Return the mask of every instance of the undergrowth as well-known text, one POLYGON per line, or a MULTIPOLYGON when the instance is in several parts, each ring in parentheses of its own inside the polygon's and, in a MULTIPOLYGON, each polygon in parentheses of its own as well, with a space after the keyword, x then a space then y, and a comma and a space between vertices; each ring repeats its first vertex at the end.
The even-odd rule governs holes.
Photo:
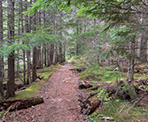
MULTIPOLYGON (((118 122, 147 122, 148 120, 148 115, 147 117, 148 109, 148 108, 140 106, 133 107, 128 113, 126 113, 127 109, 132 105, 129 101, 124 101, 119 99, 115 99, 115 97, 113 100, 109 100, 107 103, 100 107, 97 111, 92 114, 88 116, 88 120, 85 121, 88 122, 104 122, 108 120, 101 120, 102 117, 109 117, 114 119, 111 121, 118 122)), ((114 81, 119 80, 123 80, 127 78, 127 74, 126 72, 116 71, 110 66, 108 65, 100 66, 97 64, 89 64, 85 58, 81 57, 73 57, 71 61, 72 61, 73 64, 75 69, 79 68, 86 67, 86 70, 85 70, 80 73, 79 73, 81 77, 80 79, 82 80, 97 81, 100 83, 100 82, 104 82, 108 81, 113 82, 113 84, 117 83, 114 81)), ((135 80, 139 80, 148 78, 148 76, 145 74, 135 74, 134 76, 135 80)), ((86 90, 90 93, 93 92, 89 90, 92 88, 86 90)), ((138 84, 134 83, 134 87, 135 86, 138 84)), ((125 90, 127 89, 126 87, 125 90)))
MULTIPOLYGON (((107 80, 103 78, 105 77, 103 77, 106 72, 110 70, 112 70, 112 68, 108 66, 105 66, 103 67, 96 64, 91 63, 90 65, 85 58, 76 56, 71 59, 71 60, 74 66, 74 69, 81 68, 85 67, 87 69, 85 70, 84 71, 80 73, 81 78, 79 79, 83 80, 87 80, 98 81, 105 81, 107 80)), ((110 77, 108 81, 114 81, 115 79, 114 77, 110 77)))
POLYGON ((89 116, 88 117, 89 119, 85 121, 88 122, 99 122, 103 121, 103 122, 106 120, 100 120, 104 117, 109 117, 114 119, 111 121, 118 122, 147 122, 148 120, 148 115, 147 117, 148 109, 148 108, 139 107, 135 107, 131 109, 128 113, 127 115, 126 110, 132 105, 127 101, 123 101, 116 99, 118 100, 113 100, 111 101, 107 104, 103 105, 102 109, 100 106, 100 110, 98 110, 89 116))

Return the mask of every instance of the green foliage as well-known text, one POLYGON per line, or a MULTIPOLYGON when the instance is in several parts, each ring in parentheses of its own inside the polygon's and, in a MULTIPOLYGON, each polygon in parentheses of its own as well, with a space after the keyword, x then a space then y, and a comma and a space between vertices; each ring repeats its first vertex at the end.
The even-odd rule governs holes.
MULTIPOLYGON (((32 31, 32 33, 23 33, 23 34, 19 36, 15 36, 14 40, 19 40, 23 42, 22 44, 18 44, 17 42, 12 43, 11 45, 3 44, 3 45, 0 50, 0 55, 6 57, 8 57, 9 54, 14 51, 21 50, 30 50, 32 47, 41 45, 46 44, 49 42, 51 43, 55 43, 59 41, 61 41, 58 36, 59 35, 50 34, 49 31, 51 28, 51 27, 46 28, 43 26, 39 27, 41 26, 36 26, 37 30, 38 31, 32 31)), ((7 40, 7 39, 8 38, 4 39, 7 40)))
POLYGON ((29 47, 25 44, 16 44, 14 43, 9 46, 3 46, 0 50, 0 55, 6 57, 12 52, 15 50, 22 50, 20 49, 25 50, 29 50, 29 47))
POLYGON ((104 74, 103 78, 107 80, 108 79, 113 78, 111 77, 120 78, 121 76, 121 72, 119 71, 108 71, 104 74))
POLYGON ((107 96, 110 94, 106 93, 107 92, 103 89, 102 89, 98 92, 98 96, 99 100, 104 100, 106 105, 107 103, 108 105, 108 101, 109 103, 112 98, 107 96))
POLYGON ((87 67, 89 64, 85 58, 83 57, 78 56, 73 56, 71 59, 72 64, 73 63, 75 69, 85 67, 87 67))
POLYGON ((44 28, 44 26, 41 27, 36 27, 39 29, 35 31, 34 31, 31 33, 23 33, 23 36, 22 34, 21 39, 25 41, 25 43, 29 45, 31 47, 38 46, 43 44, 47 44, 48 42, 52 42, 50 43, 55 42, 60 39, 57 37, 59 36, 52 34, 50 34, 49 31, 51 28, 52 27, 44 28))
POLYGON ((98 81, 104 81, 108 80, 110 81, 114 81, 116 80, 116 76, 120 75, 120 74, 117 70, 117 75, 116 72, 112 72, 111 70, 111 73, 109 73, 111 69, 109 66, 104 66, 102 67, 97 64, 93 63, 92 64, 88 63, 88 62, 85 58, 81 57, 72 57, 72 59, 71 60, 73 64, 75 69, 85 67, 87 67, 85 71, 84 69, 84 71, 80 73, 81 78, 80 78, 81 80, 86 79, 98 81), (105 78, 103 77, 106 73, 106 77, 105 78))
POLYGON ((33 7, 30 7, 27 11, 23 12, 25 15, 28 14, 33 14, 39 10, 52 10, 52 7, 55 7, 59 9, 59 10, 63 10, 69 12, 71 11, 71 7, 69 6, 67 6, 67 1, 59 0, 49 0, 51 1, 47 0, 38 0, 31 6, 33 7))

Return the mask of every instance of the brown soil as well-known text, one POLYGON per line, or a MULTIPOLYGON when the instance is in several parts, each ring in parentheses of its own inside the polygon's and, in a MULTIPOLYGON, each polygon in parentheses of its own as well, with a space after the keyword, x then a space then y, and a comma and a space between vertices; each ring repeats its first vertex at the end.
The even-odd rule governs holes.
POLYGON ((44 103, 39 105, 33 106, 32 107, 27 109, 21 110, 14 112, 13 113, 11 117, 14 120, 10 120, 13 122, 83 122, 86 118, 86 116, 82 115, 80 112, 80 108, 78 100, 79 98, 84 96, 88 93, 84 93, 84 92, 79 90, 78 88, 79 82, 79 78, 80 78, 78 74, 68 70, 74 68, 69 60, 66 64, 59 69, 50 77, 49 81, 39 92, 37 96, 42 96, 44 100, 44 103))

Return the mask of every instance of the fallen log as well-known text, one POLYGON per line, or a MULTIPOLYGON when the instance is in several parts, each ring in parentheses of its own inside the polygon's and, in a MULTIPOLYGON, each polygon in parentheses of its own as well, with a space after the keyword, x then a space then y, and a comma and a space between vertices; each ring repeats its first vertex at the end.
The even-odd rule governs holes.
POLYGON ((81 102, 80 107, 81 105, 81 112, 84 114, 90 115, 91 114, 101 105, 104 103, 102 102, 105 102, 104 98, 112 97, 112 95, 121 99, 127 100, 131 99, 129 93, 128 95, 128 91, 124 91, 124 90, 118 88, 121 87, 123 87, 122 84, 118 86, 120 87, 118 87, 110 84, 113 84, 111 83, 106 86, 100 86, 101 88, 100 90, 90 94, 89 95, 86 99, 79 101, 81 102), (98 92, 99 94, 101 89, 105 90, 104 91, 104 93, 99 96, 98 97, 98 92))
POLYGON ((31 98, 25 99, 9 100, 5 101, 1 103, 1 107, 4 107, 2 108, 6 110, 7 109, 12 105, 11 109, 9 110, 12 111, 13 111, 17 109, 18 110, 27 108, 35 105, 40 104, 44 102, 43 98, 39 97, 35 97, 31 98))
POLYGON ((70 69, 68 70, 75 71, 76 71, 80 73, 81 72, 85 70, 86 68, 87 67, 83 67, 81 68, 74 69, 70 69))
POLYGON ((85 67, 81 68, 78 68, 76 69, 79 73, 85 70, 87 68, 85 67))
POLYGON ((101 99, 100 101, 97 94, 95 94, 93 95, 90 97, 90 96, 86 99, 82 101, 81 102, 80 107, 81 105, 81 114, 82 112, 85 116, 85 114, 89 115, 93 113, 99 106, 101 103, 101 99))
POLYGON ((94 96, 89 99, 90 103, 90 107, 88 113, 87 111, 87 115, 89 115, 93 113, 100 105, 101 104, 101 100, 99 100, 98 95, 96 95, 94 96))
POLYGON ((81 81, 79 87, 79 89, 85 89, 93 87, 93 85, 90 85, 92 84, 85 82, 87 81, 81 81))

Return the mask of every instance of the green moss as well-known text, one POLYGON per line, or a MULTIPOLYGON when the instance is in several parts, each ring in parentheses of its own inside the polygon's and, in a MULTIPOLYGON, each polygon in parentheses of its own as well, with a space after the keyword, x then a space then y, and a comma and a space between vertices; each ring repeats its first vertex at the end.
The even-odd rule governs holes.
POLYGON ((24 90, 17 93, 12 99, 17 99, 30 98, 35 96, 37 92, 38 89, 42 88, 45 84, 47 82, 48 82, 49 76, 58 69, 61 65, 52 65, 49 67, 44 69, 38 70, 38 71, 37 75, 41 77, 45 76, 44 77, 44 81, 46 81, 46 82, 40 83, 36 82, 31 84, 32 85, 28 88, 24 90))
POLYGON ((89 119, 85 122, 90 122, 90 120, 93 121, 91 120, 98 122, 102 121, 100 120, 101 118, 106 116, 109 117, 113 117, 114 121, 115 122, 132 122, 134 120, 138 120, 142 122, 144 122, 148 121, 148 115, 147 117, 148 109, 148 108, 139 107, 135 107, 131 109, 128 113, 128 114, 125 113, 127 109, 132 105, 127 103, 129 102, 126 101, 114 100, 112 101, 108 104, 104 105, 103 109, 101 110, 97 110, 99 111, 95 112, 88 117, 89 119), (120 110, 122 109, 123 107, 123 109, 120 114, 120 110), (125 106, 127 107, 124 107, 125 106))
POLYGON ((43 84, 41 84, 33 83, 30 87, 22 91, 18 92, 15 96, 15 97, 12 98, 15 99, 19 99, 26 98, 30 98, 35 96, 37 92, 37 88, 38 89, 43 87, 43 84))
POLYGON ((37 75, 41 77, 44 77, 44 81, 48 82, 48 80, 52 73, 54 73, 57 69, 61 67, 61 65, 51 65, 51 66, 44 69, 42 69, 38 70, 38 71, 37 75))
POLYGON ((38 98, 39 102, 40 101, 44 100, 42 98, 38 98))
POLYGON ((39 73, 50 72, 52 71, 52 69, 48 67, 43 69, 38 70, 39 73))
POLYGON ((92 77, 92 74, 88 73, 89 74, 85 73, 87 74, 83 73, 80 73, 81 78, 80 79, 82 80, 87 79, 92 77))

